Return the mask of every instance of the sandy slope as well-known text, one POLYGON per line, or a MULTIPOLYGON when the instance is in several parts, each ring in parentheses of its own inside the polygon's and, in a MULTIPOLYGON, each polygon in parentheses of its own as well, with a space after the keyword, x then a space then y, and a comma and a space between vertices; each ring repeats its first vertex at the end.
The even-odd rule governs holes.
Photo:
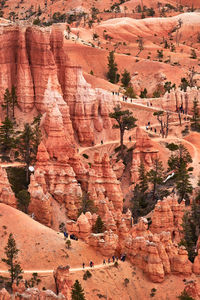
MULTIPOLYGON (((66 250, 65 243, 62 234, 59 234, 53 230, 35 221, 27 215, 9 206, 0 203, 0 233, 1 237, 0 250, 0 258, 4 257, 4 248, 7 242, 8 237, 10 233, 13 233, 18 249, 20 249, 19 256, 19 261, 21 262, 23 269, 30 270, 41 269, 39 270, 53 269, 59 265, 69 265, 72 267, 81 267, 83 260, 86 264, 92 259, 97 264, 102 263, 103 258, 90 247, 81 241, 75 241, 71 240, 72 246, 70 250, 66 250), (65 258, 68 253, 69 257, 65 258)), ((6 270, 6 265, 0 261, 0 269, 6 270)))

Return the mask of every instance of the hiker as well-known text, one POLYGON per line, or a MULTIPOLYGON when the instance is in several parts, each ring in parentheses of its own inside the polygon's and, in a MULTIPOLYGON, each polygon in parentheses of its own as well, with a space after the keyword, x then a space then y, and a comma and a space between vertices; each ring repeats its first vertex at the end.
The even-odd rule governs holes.
POLYGON ((118 263, 118 259, 119 259, 117 255, 116 260, 118 263))
POLYGON ((89 262, 91 269, 93 265, 93 262, 91 260, 90 263, 89 262))
POLYGON ((148 125, 150 126, 150 121, 148 121, 148 125))
POLYGON ((112 258, 114 264, 115 261, 115 256, 113 254, 112 258))
POLYGON ((110 258, 108 258, 108 265, 110 262, 110 258))
POLYGON ((65 239, 68 238, 68 233, 64 231, 64 237, 65 239))
POLYGON ((103 144, 103 140, 101 140, 101 144, 103 144))
POLYGON ((103 259, 103 265, 106 265, 106 261, 107 260, 103 259))
POLYGON ((83 270, 85 267, 85 263, 83 261, 83 265, 82 263, 83 266, 83 270))

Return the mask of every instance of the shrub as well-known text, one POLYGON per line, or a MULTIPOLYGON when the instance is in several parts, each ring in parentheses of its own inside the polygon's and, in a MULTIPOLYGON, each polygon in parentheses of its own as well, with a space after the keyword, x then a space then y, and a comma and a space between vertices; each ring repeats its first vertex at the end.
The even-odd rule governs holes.
POLYGON ((88 270, 84 273, 83 278, 83 280, 87 280, 87 279, 92 277, 92 275, 90 271, 88 270))
POLYGON ((71 247, 71 241, 68 239, 67 239, 65 244, 66 244, 67 249, 70 249, 71 247))
POLYGON ((186 291, 185 290, 181 293, 182 294, 177 297, 177 298, 181 300, 196 300, 194 298, 190 297, 186 291))
POLYGON ((88 155, 84 153, 85 154, 82 154, 83 157, 87 159, 90 157, 88 155))
POLYGON ((130 279, 126 278, 125 277, 124 282, 125 287, 127 287, 127 286, 129 282, 129 280, 130 279))

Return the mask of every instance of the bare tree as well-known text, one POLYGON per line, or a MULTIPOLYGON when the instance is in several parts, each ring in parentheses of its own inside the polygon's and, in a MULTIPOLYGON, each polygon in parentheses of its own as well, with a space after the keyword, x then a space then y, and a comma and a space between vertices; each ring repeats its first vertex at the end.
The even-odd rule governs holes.
POLYGON ((139 51, 136 56, 136 57, 140 55, 139 54, 143 51, 141 50, 145 50, 144 49, 143 37, 140 37, 140 35, 136 41, 138 43, 138 47, 139 51))

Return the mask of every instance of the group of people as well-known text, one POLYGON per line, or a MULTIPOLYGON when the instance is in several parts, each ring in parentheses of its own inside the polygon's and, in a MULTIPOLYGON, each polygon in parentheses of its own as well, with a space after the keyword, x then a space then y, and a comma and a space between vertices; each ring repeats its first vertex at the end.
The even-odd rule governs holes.
POLYGON ((183 109, 183 105, 182 104, 178 107, 177 105, 176 108, 176 112, 180 112, 184 114, 187 114, 187 111, 183 109))
POLYGON ((119 92, 112 91, 112 94, 115 95, 119 96, 119 92))
MULTIPOLYGON (((146 126, 146 130, 148 130, 153 131, 153 129, 150 124, 150 121, 149 121, 146 126)), ((155 128, 154 128, 154 132, 157 133, 157 129, 155 128)))
MULTIPOLYGON (((120 257, 120 258, 117 256, 116 258, 113 254, 112 258, 108 258, 107 261, 108 264, 118 262, 119 259, 122 261, 124 262, 126 259, 126 254, 122 254, 120 257)), ((90 260, 89 265, 91 268, 94 267, 94 263, 95 262, 91 261, 90 260)), ((106 259, 103 259, 103 265, 106 265, 106 259)), ((85 268, 85 264, 84 261, 82 265, 83 269, 85 268)))

